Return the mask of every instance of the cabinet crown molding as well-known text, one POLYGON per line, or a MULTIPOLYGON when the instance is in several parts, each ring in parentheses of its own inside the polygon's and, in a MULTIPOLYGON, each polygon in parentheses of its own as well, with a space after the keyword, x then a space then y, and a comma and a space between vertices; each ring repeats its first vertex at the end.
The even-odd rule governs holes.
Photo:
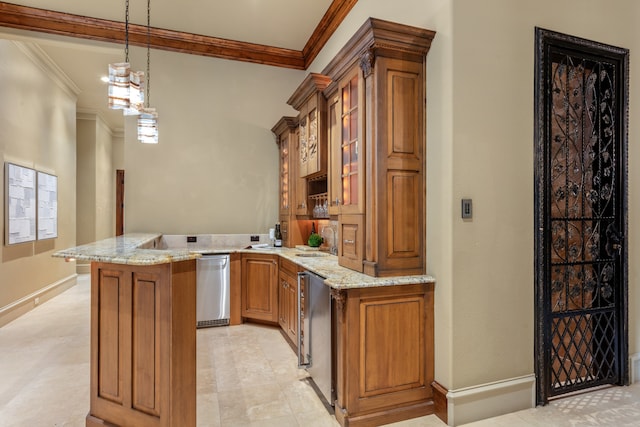
POLYGON ((331 83, 331 79, 325 75, 317 73, 310 73, 303 81, 287 101, 287 104, 299 111, 305 101, 309 99, 314 93, 321 92, 331 83))
POLYGON ((281 134, 288 129, 293 130, 298 126, 298 121, 297 117, 288 116, 284 116, 272 127, 271 131, 277 136, 281 134))
POLYGON ((422 62, 430 49, 431 43, 436 33, 430 30, 373 18, 369 18, 339 52, 335 57, 325 68, 321 73, 336 81, 347 72, 355 63, 359 62, 362 55, 382 56, 407 60, 422 62))

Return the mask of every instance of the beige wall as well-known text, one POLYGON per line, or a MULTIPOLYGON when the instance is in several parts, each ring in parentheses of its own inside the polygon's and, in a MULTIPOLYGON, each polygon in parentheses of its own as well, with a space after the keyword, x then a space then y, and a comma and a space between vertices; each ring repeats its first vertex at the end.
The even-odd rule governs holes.
POLYGON ((76 188, 77 196, 77 244, 84 244, 114 236, 115 231, 115 174, 113 141, 116 137, 101 118, 94 113, 81 112, 77 116, 77 184, 76 188))
MULTIPOLYGON (((453 283, 452 363, 454 368, 452 379, 448 386, 455 389, 526 375, 533 373, 534 300, 533 159, 533 132, 534 26, 541 27, 628 48, 633 52, 640 48, 637 20, 640 5, 634 0, 599 1, 565 0, 548 0, 532 2, 455 0, 453 6, 453 156, 451 167, 453 174, 453 276, 447 279, 453 283), (474 198, 474 220, 464 223, 459 217, 459 204, 462 197, 474 198)), ((631 53, 629 187, 630 354, 639 352, 638 300, 638 269, 633 261, 640 246, 640 235, 632 233, 638 217, 638 189, 640 173, 634 164, 640 153, 635 143, 634 109, 640 92, 634 82, 634 55, 631 53)))
MULTIPOLYGON (((29 45, 0 40, 0 152, 1 159, 58 175, 58 239, 0 247, 0 309, 47 286, 74 275, 75 265, 51 257, 53 251, 76 245, 75 215, 76 205, 75 188, 76 133, 75 114, 75 93, 64 77, 55 75, 47 62, 39 57, 39 50, 29 45)), ((0 191, 0 200, 4 200, 4 174, 0 191)), ((5 223, 5 213, 3 208, 0 212, 1 224, 5 223)))
MULTIPOLYGON (((159 145, 147 145, 136 142, 136 118, 127 118, 125 125, 124 160, 125 164, 125 232, 161 232, 169 234, 210 233, 265 233, 277 221, 278 193, 278 153, 271 127, 283 116, 295 113, 285 102, 305 76, 304 72, 273 67, 166 52, 153 51, 151 59, 151 103, 159 112, 159 145)), ((140 49, 132 49, 132 62, 141 61, 146 52, 140 49)))

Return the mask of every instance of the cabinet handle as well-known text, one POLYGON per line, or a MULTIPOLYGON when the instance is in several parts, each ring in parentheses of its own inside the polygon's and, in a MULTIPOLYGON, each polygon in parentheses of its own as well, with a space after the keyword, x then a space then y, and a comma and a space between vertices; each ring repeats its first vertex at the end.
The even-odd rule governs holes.
POLYGON ((335 206, 339 206, 340 202, 340 199, 336 197, 334 204, 335 206))
POLYGON ((346 244, 355 244, 355 240, 350 240, 346 239, 342 241, 346 244))

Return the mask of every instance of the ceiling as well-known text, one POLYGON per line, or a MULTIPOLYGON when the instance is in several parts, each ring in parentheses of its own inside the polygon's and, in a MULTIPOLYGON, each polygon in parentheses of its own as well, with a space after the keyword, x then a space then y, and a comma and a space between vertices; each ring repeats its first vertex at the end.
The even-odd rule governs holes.
MULTIPOLYGON (((184 37, 199 40, 205 35, 202 52, 189 52, 181 48, 197 45, 188 41, 182 41, 180 49, 168 48, 170 50, 303 69, 310 61, 357 0, 181 0, 151 0, 151 26, 161 31, 172 30, 169 38, 184 37), (242 54, 253 50, 258 56, 262 51, 275 52, 274 58, 243 58, 242 54), (299 56, 301 62, 294 64, 289 58, 299 56)), ((101 40, 100 25, 123 25, 125 14, 125 1, 30 0, 8 3, 0 2, 0 14, 5 16, 0 23, 0 37, 36 42, 41 48, 79 88, 78 110, 97 111, 112 129, 123 128, 122 112, 106 109, 106 85, 99 80, 106 72, 106 63, 122 61, 123 45, 101 40), (59 31, 59 16, 48 11, 62 12, 80 17, 71 17, 89 23, 83 39, 66 37, 69 33, 59 31), (20 14, 16 19, 7 12, 16 6, 27 6, 26 11, 39 14, 38 21, 20 14), (98 18, 97 23, 88 18, 98 18), (77 66, 81 57, 81 67, 77 66)), ((143 0, 129 0, 130 30, 137 24, 146 27, 147 3, 143 0)), ((123 30, 115 26, 109 37, 122 37, 123 30)), ((78 24, 65 26, 72 32, 83 32, 78 24)), ((160 44, 165 33, 158 32, 160 44)))

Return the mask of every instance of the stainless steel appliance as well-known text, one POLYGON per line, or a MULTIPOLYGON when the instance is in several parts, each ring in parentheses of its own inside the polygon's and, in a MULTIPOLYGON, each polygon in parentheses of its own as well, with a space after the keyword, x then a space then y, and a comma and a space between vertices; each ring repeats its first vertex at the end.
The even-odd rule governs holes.
POLYGON ((334 401, 332 383, 332 373, 331 304, 330 287, 324 284, 324 278, 313 273, 307 271, 298 273, 298 368, 306 368, 315 384, 327 403, 333 406, 334 401))
POLYGON ((196 315, 198 328, 204 327, 228 325, 230 316, 230 263, 228 254, 204 255, 197 260, 197 290, 196 315))

